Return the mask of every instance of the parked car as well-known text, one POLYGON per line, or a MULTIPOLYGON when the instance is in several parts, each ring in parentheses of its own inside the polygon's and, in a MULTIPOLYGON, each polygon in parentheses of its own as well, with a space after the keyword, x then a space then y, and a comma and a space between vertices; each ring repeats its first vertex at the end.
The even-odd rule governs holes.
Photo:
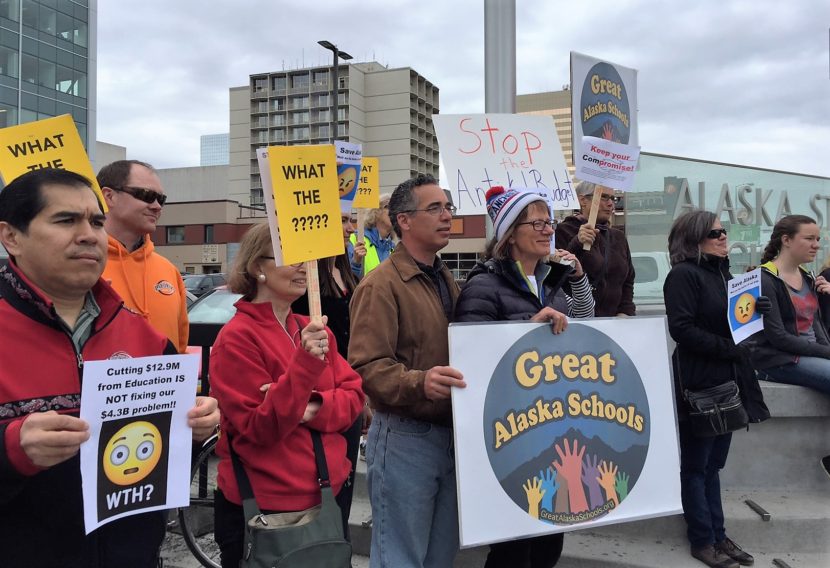
POLYGON ((668 252, 662 251, 655 251, 653 252, 632 252, 632 262, 635 270, 634 297, 635 303, 663 303, 663 284, 667 275, 671 268, 668 252))
POLYGON ((183 277, 184 283, 188 291, 198 297, 215 288, 227 284, 225 274, 217 273, 214 274, 190 274, 183 277))
POLYGON ((188 309, 188 317, 191 324, 220 324, 224 325, 236 313, 235 302, 241 298, 241 294, 231 292, 226 286, 223 285, 206 293, 196 300, 188 309))
POLYGON ((208 292, 191 304, 188 309, 189 327, 189 345, 201 347, 202 360, 201 371, 199 379, 199 394, 205 394, 209 393, 209 368, 210 350, 220 330, 233 316, 237 312, 234 303, 242 296, 228 290, 224 285, 208 292))

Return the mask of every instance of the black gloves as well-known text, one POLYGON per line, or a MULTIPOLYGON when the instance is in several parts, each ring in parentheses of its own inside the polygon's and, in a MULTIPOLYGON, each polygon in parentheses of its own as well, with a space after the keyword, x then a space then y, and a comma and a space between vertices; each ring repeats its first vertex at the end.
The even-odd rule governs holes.
POLYGON ((761 295, 756 299, 755 308, 756 311, 763 316, 768 314, 771 310, 771 301, 768 297, 761 295))

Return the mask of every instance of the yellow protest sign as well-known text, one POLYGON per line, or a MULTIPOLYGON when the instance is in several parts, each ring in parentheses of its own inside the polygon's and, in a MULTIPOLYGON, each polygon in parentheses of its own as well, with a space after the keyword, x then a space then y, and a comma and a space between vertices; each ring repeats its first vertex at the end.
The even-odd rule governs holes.
POLYGON ((0 129, 0 175, 5 185, 28 171, 46 168, 66 169, 82 175, 90 181, 102 205, 106 211, 106 206, 93 169, 85 150, 72 117, 67 114, 56 117, 0 129))
POLYGON ((379 158, 375 157, 364 157, 362 160, 360 181, 357 194, 352 205, 355 209, 362 208, 371 209, 380 207, 379 164, 379 158))
POLYGON ((307 146, 272 146, 267 150, 282 248, 284 264, 289 264, 344 254, 344 239, 340 218, 338 176, 333 145, 311 145, 307 146))

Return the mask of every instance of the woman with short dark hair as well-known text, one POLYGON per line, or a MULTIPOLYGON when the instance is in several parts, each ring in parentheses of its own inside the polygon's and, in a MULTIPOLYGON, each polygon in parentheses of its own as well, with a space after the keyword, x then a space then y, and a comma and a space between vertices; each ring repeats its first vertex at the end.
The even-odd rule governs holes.
POLYGON ((681 497, 692 556, 711 567, 730 568, 754 563, 752 556, 745 552, 726 535, 720 489, 719 472, 725 465, 732 437, 731 433, 713 436, 694 431, 688 419, 689 408, 683 396, 684 390, 696 391, 734 381, 738 384, 743 402, 751 421, 758 422, 770 417, 744 348, 733 343, 727 318, 728 300, 727 283, 732 277, 729 271, 727 233, 714 213, 694 209, 676 219, 669 232, 668 247, 672 268, 664 282, 664 295, 670 333, 677 345, 673 355, 676 401, 679 424, 681 463, 681 497))

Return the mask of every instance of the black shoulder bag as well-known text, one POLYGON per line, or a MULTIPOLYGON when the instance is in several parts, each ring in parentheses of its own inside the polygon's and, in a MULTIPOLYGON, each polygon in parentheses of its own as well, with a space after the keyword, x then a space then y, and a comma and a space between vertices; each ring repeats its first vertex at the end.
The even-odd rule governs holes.
POLYGON ((246 520, 243 555, 239 568, 349 568, 352 554, 351 544, 344 538, 341 512, 336 502, 330 484, 326 460, 320 433, 314 430, 310 430, 315 456, 321 493, 321 504, 304 511, 263 514, 257 504, 247 475, 238 456, 232 447, 232 439, 228 436, 229 447, 235 475, 243 503, 244 516, 246 520))
MULTIPOLYGON (((680 361, 678 360, 677 368, 678 380, 683 396, 689 407, 688 415, 693 434, 699 437, 717 436, 741 429, 746 427, 748 423, 748 416, 740 398, 739 388, 734 378, 719 385, 695 391, 684 389, 680 361)), ((733 376, 736 375, 733 362, 733 376)))

